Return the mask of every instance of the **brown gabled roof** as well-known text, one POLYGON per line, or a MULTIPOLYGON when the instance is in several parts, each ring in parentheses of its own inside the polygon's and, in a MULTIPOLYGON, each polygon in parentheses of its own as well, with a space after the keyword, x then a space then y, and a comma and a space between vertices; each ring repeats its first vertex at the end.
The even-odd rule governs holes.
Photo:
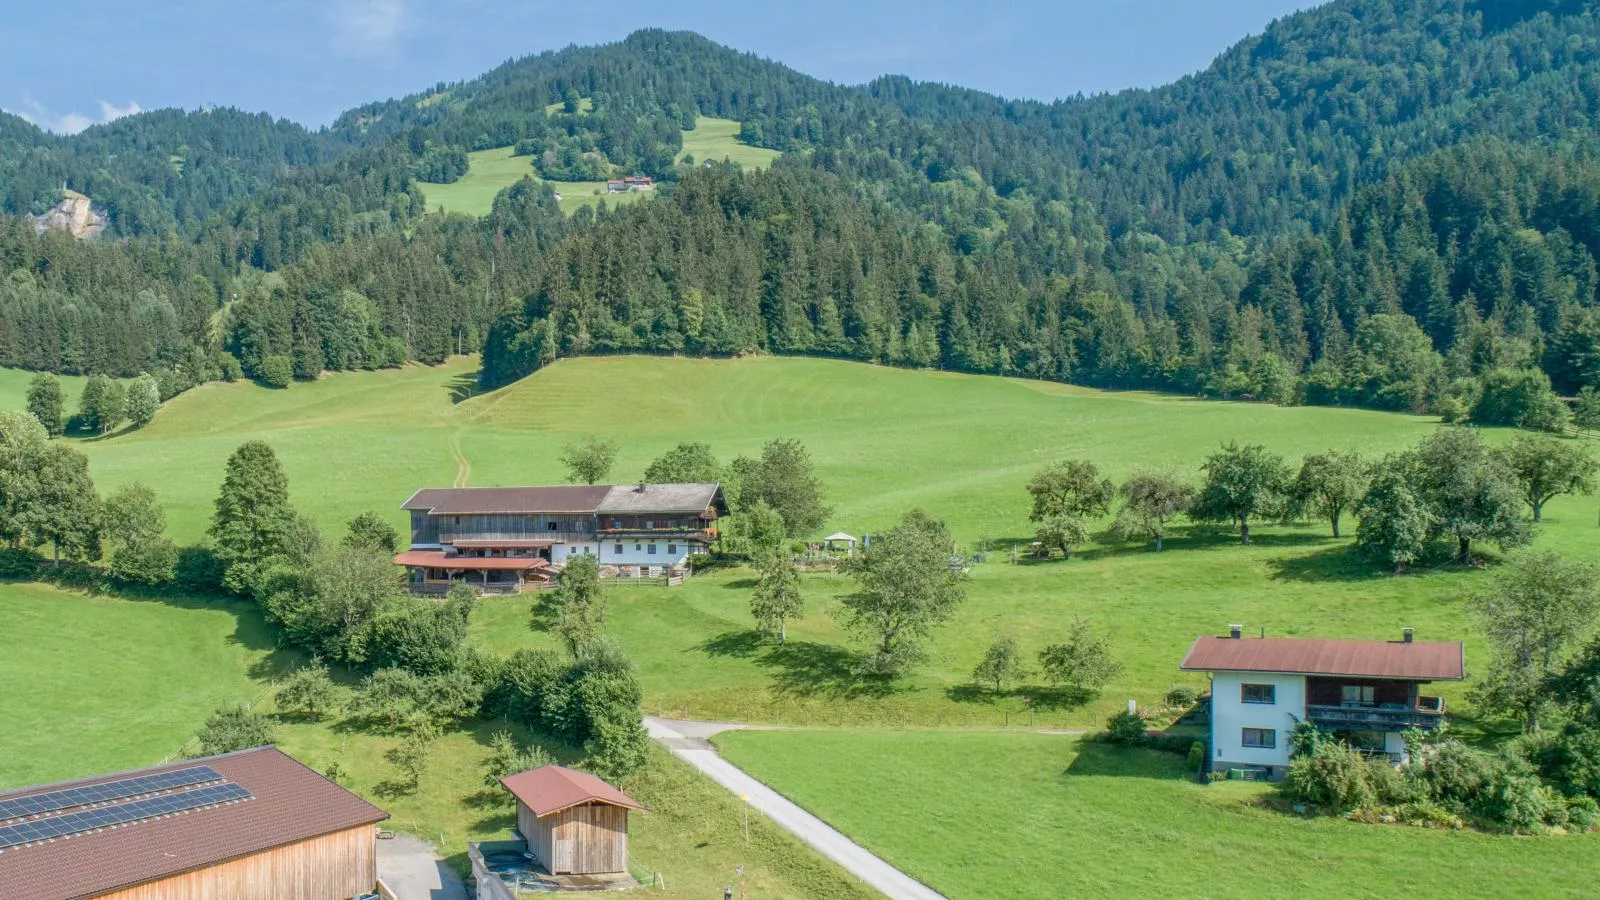
POLYGON ((588 802, 598 802, 642 811, 644 807, 598 777, 589 773, 553 765, 545 766, 502 778, 501 782, 520 802, 531 810, 537 819, 588 802))
POLYGON ((188 761, 0 793, 1 800, 203 765, 250 792, 250 798, 234 802, 0 851, 0 895, 38 900, 63 900, 95 895, 210 866, 269 849, 384 820, 388 814, 353 793, 337 785, 271 746, 188 761))
POLYGON ((1179 667, 1186 670, 1218 672, 1229 671, 1384 678, 1412 680, 1462 680, 1465 676, 1463 645, 1459 642, 1415 642, 1294 638, 1282 637, 1264 638, 1201 636, 1193 644, 1179 667))
POLYGON ((612 488, 608 485, 563 485, 561 486, 421 489, 402 505, 402 509, 427 511, 435 515, 560 513, 593 513, 612 488))

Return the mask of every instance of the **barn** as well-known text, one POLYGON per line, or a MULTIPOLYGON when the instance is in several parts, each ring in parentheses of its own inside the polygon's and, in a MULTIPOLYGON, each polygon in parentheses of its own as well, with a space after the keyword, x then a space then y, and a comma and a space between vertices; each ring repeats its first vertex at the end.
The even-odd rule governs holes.
POLYGON ((370 894, 376 887, 376 827, 388 814, 271 746, 0 793, 0 895, 35 900, 67 900, 92 897, 119 900, 343 900, 370 894))
POLYGON ((540 863, 553 875, 585 875, 627 872, 629 812, 645 808, 597 776, 551 764, 500 779, 517 801, 517 828, 540 863))

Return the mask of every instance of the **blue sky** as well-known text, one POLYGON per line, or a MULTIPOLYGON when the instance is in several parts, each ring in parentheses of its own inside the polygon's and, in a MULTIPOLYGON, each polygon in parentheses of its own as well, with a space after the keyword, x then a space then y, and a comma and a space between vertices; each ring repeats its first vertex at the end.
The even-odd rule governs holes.
POLYGON ((854 84, 886 72, 952 83, 1010 96, 1041 99, 1158 85, 1199 69, 1245 34, 1259 33, 1272 19, 1315 4, 1301 0, 1071 0, 978 4, 931 0, 919 3, 872 0, 804 0, 774 4, 709 0, 649 4, 600 0, 558 3, 493 0, 57 0, 9 4, 0 38, 0 106, 53 130, 68 131, 141 109, 227 105, 276 114, 313 126, 326 124, 345 108, 476 75, 509 58, 565 46, 611 42, 642 26, 688 29, 830 80, 854 84))

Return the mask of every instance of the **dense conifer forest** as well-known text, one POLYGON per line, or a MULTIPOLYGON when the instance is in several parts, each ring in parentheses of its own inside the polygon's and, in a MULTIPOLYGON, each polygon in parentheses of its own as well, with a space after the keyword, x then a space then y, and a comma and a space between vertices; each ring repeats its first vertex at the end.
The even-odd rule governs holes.
POLYGON ((62 138, 0 115, 0 364, 71 373, 163 372, 170 386, 241 376, 279 382, 286 363, 296 377, 484 351, 483 382, 501 385, 564 355, 617 352, 818 354, 907 365, 1291 402, 1363 405, 1465 416, 1507 385, 1571 394, 1600 385, 1600 159, 1600 12, 1575 0, 1341 0, 1279 21, 1222 54, 1209 69, 1165 87, 1040 104, 889 76, 861 86, 837 86, 690 34, 642 30, 615 44, 550 52, 508 62, 479 78, 353 109, 322 131, 232 110, 146 112, 62 138), (427 210, 419 183, 460 179, 470 151, 514 146, 535 175, 501 193, 482 220, 427 210), (739 120, 743 141, 784 152, 771 169, 749 173, 717 160, 679 161, 683 131, 705 116, 739 120), (649 202, 562 213, 549 182, 648 173, 661 185, 649 202), (54 204, 63 185, 88 195, 111 217, 107 234, 88 243, 34 229, 25 217, 54 204))

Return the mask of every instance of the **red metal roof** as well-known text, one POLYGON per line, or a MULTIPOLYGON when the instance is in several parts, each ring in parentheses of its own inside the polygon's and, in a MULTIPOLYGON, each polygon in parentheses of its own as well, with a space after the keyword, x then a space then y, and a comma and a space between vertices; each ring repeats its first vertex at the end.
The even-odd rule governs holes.
POLYGON ((589 773, 553 765, 546 766, 502 778, 501 782, 519 801, 533 812, 537 819, 587 802, 598 802, 641 811, 644 807, 598 777, 589 773))
POLYGON ((0 800, 205 764, 252 794, 250 799, 0 851, 0 895, 35 900, 62 900, 95 895, 210 866, 269 849, 384 820, 388 814, 271 746, 206 758, 181 760, 167 765, 0 793, 0 800))
POLYGON ((394 563, 403 566, 426 567, 453 570, 527 570, 545 567, 550 563, 538 557, 475 557, 450 555, 442 551, 428 551, 410 550, 394 556, 394 563))
POLYGON ((1414 680, 1462 680, 1465 676, 1463 645, 1459 642, 1418 642, 1324 639, 1278 637, 1268 638, 1201 636, 1194 642, 1180 667, 1185 670, 1263 672, 1295 674, 1352 676, 1414 680))

